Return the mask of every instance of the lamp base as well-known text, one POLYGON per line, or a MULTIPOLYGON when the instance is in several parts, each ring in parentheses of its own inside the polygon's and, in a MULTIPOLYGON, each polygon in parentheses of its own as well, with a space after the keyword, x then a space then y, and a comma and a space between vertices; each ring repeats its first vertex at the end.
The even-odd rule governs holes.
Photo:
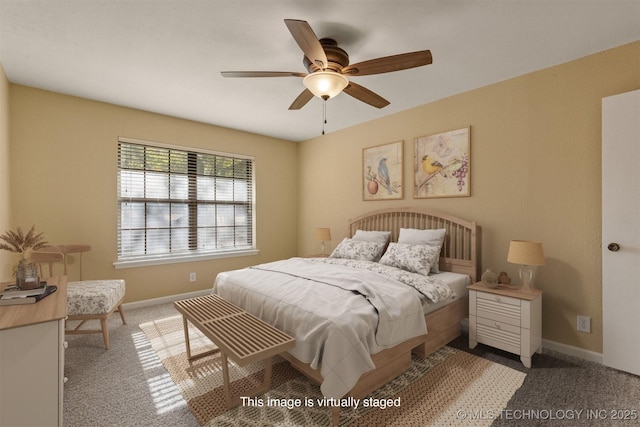
POLYGON ((521 292, 530 292, 534 289, 533 284, 533 270, 528 266, 522 265, 519 271, 519 276, 522 282, 521 292))
POLYGON ((522 284, 520 291, 526 293, 532 293, 535 288, 532 284, 522 284))

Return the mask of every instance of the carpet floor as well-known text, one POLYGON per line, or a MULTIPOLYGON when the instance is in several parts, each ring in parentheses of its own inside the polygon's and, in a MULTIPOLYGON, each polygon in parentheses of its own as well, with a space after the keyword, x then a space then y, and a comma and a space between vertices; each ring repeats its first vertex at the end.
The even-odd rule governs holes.
MULTIPOLYGON (((64 424, 69 427, 136 426, 201 426, 183 396, 139 325, 148 322, 177 315, 171 303, 126 311, 127 325, 122 325, 118 316, 112 316, 109 321, 111 349, 105 352, 100 334, 69 336, 65 359, 65 375, 68 379, 64 394, 64 424)), ((640 414, 640 378, 587 361, 546 350, 540 355, 534 355, 531 369, 524 369, 517 356, 480 345, 471 351, 467 346, 466 338, 462 337, 450 343, 450 347, 500 364, 526 374, 523 384, 512 396, 504 410, 497 414, 486 411, 472 411, 461 415, 454 425, 470 426, 487 425, 487 421, 494 426, 575 425, 599 426, 638 425, 640 414)))
MULTIPOLYGON (((366 399, 347 400, 340 411, 340 425, 376 427, 390 426, 451 425, 469 413, 499 413, 522 384, 527 374, 447 346, 424 359, 415 356, 409 369, 366 399)), ((222 426, 279 426, 322 427, 331 425, 329 406, 333 403, 323 397, 318 386, 281 359, 274 366, 271 391, 230 410, 226 406, 221 378, 221 359, 219 354, 188 362, 185 351, 182 316, 172 316, 145 323, 140 326, 200 424, 207 427, 222 426)), ((234 395, 241 396, 261 383, 264 373, 262 363, 258 362, 241 368, 234 363, 230 364, 231 389, 234 395)), ((195 355, 215 347, 194 327, 190 327, 190 341, 195 355)), ((490 426, 491 419, 476 420, 475 426, 490 426)))

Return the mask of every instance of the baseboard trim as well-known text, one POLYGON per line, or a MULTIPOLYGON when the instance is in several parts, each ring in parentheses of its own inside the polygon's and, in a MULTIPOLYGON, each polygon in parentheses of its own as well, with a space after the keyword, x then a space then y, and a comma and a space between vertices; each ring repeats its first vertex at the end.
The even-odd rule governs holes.
POLYGON ((602 353, 599 353, 569 345, 549 340, 543 339, 542 344, 543 349, 547 349, 559 352, 567 355, 577 357, 589 361, 595 362, 601 364, 603 363, 603 357, 602 353))
POLYGON ((124 303, 123 306, 124 310, 133 309, 157 305, 195 297, 207 295, 211 293, 211 289, 204 289, 206 290, 195 291, 186 293, 167 296, 128 303, 124 303))

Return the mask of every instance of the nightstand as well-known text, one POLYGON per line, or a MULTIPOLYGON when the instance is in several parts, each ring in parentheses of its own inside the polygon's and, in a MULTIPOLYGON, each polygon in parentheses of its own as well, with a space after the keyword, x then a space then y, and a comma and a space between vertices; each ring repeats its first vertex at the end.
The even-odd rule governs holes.
POLYGON ((518 286, 501 285, 497 288, 488 288, 481 281, 468 286, 469 292, 469 347, 473 349, 479 342, 496 348, 520 355, 521 360, 525 367, 531 368, 531 356, 536 352, 541 353, 542 311, 542 290, 534 289, 529 292, 522 292, 518 286))

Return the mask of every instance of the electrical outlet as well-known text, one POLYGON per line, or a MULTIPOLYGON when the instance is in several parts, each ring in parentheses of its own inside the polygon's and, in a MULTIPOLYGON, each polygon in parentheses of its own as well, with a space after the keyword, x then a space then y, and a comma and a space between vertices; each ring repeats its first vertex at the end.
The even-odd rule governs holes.
POLYGON ((591 333, 591 318, 588 316, 577 315, 577 330, 581 332, 591 333))
POLYGON ((189 276, 189 281, 191 282, 195 282, 196 280, 196 274, 195 272, 191 272, 189 276))

